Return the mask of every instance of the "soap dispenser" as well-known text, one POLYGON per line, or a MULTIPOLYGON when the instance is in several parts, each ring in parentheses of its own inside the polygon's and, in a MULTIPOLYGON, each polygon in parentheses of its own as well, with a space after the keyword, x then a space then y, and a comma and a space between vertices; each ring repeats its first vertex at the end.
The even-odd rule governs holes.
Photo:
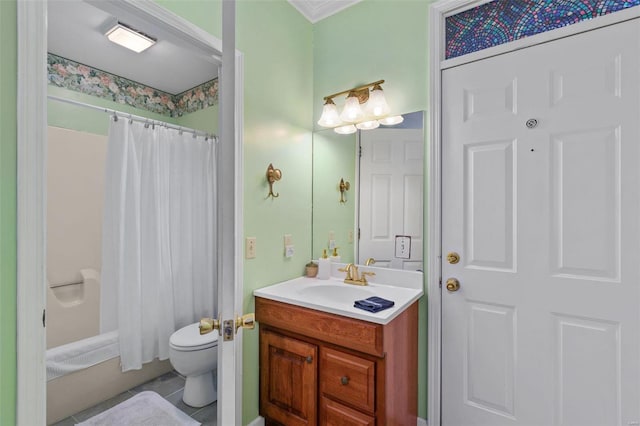
POLYGON ((332 255, 330 257, 331 262, 339 263, 341 261, 341 257, 338 253, 337 251, 338 247, 335 247, 334 246, 332 255))
POLYGON ((331 261, 327 255, 326 249, 324 249, 322 257, 318 261, 318 271, 317 278, 324 280, 329 279, 331 271, 331 261))

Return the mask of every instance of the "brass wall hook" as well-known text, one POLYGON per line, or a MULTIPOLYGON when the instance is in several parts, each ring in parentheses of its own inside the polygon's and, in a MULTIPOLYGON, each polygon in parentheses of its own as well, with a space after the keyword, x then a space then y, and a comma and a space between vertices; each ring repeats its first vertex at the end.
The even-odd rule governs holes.
POLYGON ((344 198, 345 192, 346 191, 350 189, 350 185, 349 181, 345 182, 343 178, 341 178, 339 185, 339 189, 341 193, 340 202, 341 203, 346 203, 347 200, 344 198))
POLYGON ((272 197, 275 198, 279 197, 279 193, 273 193, 273 183, 280 180, 282 176, 281 170, 275 169, 271 163, 270 163, 267 169, 266 176, 267 180, 269 184, 269 192, 266 198, 272 197))

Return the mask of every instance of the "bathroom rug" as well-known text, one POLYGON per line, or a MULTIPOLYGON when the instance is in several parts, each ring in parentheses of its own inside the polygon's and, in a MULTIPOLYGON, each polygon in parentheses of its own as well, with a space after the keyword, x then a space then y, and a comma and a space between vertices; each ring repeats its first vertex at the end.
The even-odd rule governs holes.
POLYGON ((196 426, 201 424, 193 419, 156 393, 152 391, 144 391, 97 415, 83 422, 77 424, 77 426, 192 426, 196 426))

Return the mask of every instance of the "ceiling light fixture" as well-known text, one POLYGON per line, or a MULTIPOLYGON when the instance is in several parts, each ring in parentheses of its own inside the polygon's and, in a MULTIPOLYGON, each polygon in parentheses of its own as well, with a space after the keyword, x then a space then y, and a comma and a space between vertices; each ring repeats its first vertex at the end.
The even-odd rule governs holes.
POLYGON ((381 85, 385 80, 378 81, 347 90, 329 95, 324 97, 325 102, 318 126, 333 128, 336 133, 343 134, 355 133, 357 129, 366 130, 374 129, 381 125, 395 125, 403 122, 403 116, 389 116, 390 108, 387 103, 381 85), (348 93, 342 112, 340 114, 332 98, 348 93))
POLYGON ((111 41, 135 52, 139 53, 147 49, 156 43, 156 40, 139 31, 133 29, 119 22, 107 31, 105 35, 111 41))

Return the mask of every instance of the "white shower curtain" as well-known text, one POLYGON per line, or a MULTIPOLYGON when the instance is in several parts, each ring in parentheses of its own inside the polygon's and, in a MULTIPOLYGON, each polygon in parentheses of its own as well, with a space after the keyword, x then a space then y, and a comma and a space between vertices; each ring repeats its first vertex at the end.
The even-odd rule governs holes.
POLYGON ((142 364, 157 358, 163 360, 169 357, 169 338, 175 330, 204 316, 214 317, 216 293, 215 212, 215 142, 193 134, 119 118, 110 122, 107 155, 103 228, 101 315, 101 333, 118 329, 122 370, 140 369, 142 364))

